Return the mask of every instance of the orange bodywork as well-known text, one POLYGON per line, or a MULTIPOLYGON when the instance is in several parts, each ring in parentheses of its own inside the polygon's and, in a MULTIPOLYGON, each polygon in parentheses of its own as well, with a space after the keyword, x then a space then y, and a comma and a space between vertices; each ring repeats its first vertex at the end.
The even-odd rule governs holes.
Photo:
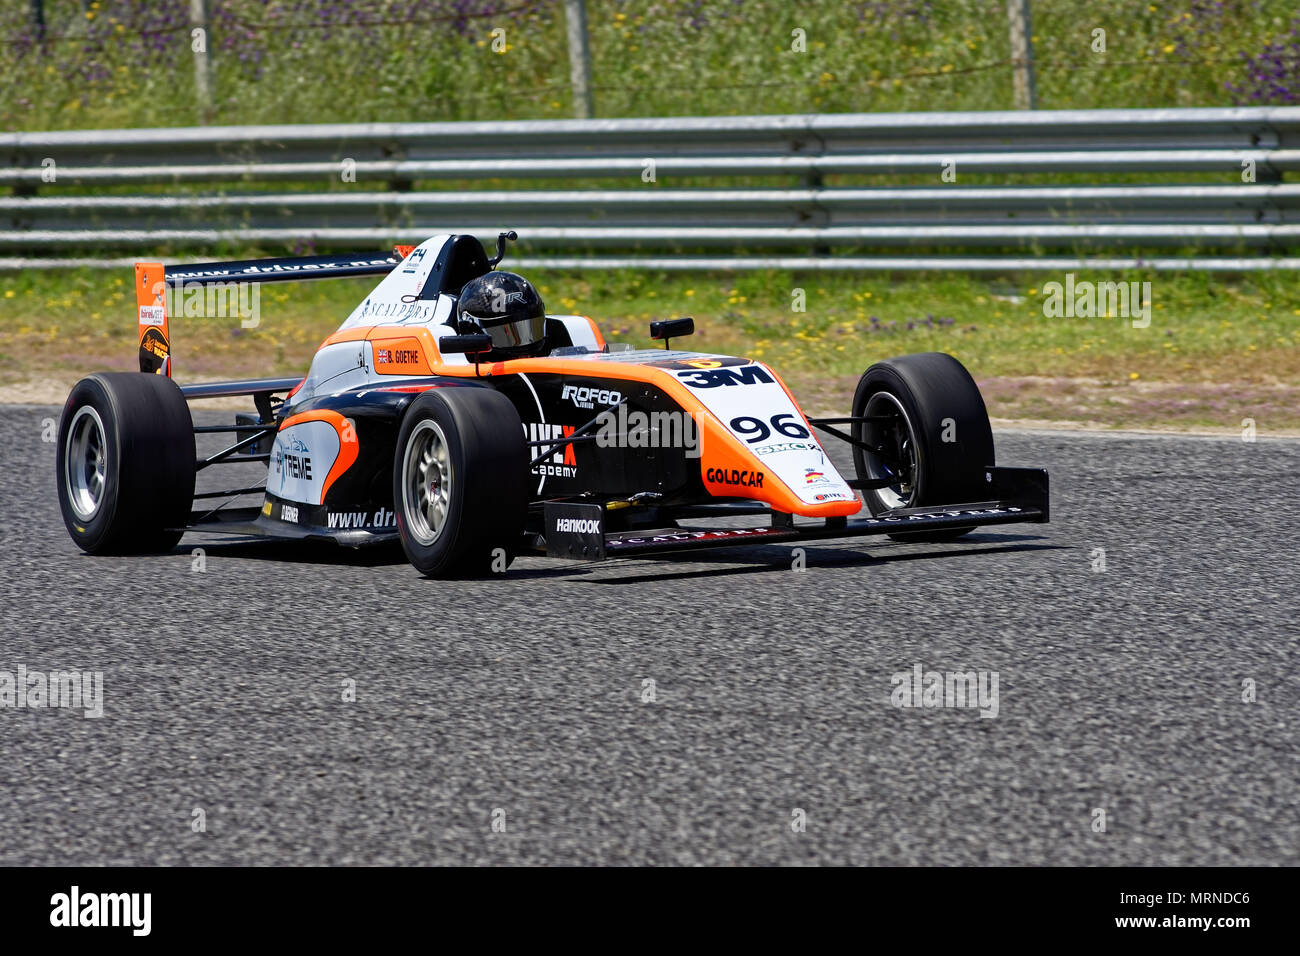
MULTIPOLYGON (((418 350, 424 362, 421 371, 410 370, 394 371, 388 374, 424 374, 468 378, 527 373, 539 373, 640 382, 660 388, 694 418, 699 433, 701 478, 707 491, 718 497, 746 497, 766 501, 778 510, 810 517, 848 516, 861 510, 859 498, 811 504, 800 499, 784 482, 764 474, 762 464, 676 377, 654 366, 599 362, 574 358, 547 356, 481 364, 448 364, 442 360, 434 334, 427 328, 381 325, 340 330, 326 339, 322 346, 369 339, 376 349, 398 341, 406 348, 418 350), (763 484, 755 483, 762 474, 763 484), (722 482, 715 477, 733 479, 722 482)), ((790 394, 784 382, 773 372, 781 387, 790 394)), ((812 435, 812 428, 800 411, 804 424, 812 435)), ((385 371, 376 358, 376 372, 385 371)))
POLYGON ((375 371, 380 374, 391 375, 430 375, 431 370, 425 350, 420 339, 410 336, 386 338, 375 337, 370 340, 372 344, 375 364, 375 371))

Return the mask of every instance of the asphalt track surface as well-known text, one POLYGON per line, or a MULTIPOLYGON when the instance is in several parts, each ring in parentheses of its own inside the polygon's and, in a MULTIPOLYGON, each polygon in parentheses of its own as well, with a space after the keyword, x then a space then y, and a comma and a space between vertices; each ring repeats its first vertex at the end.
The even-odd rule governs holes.
POLYGON ((61 526, 53 482, 54 445, 42 441, 42 424, 57 408, 0 407, 0 503, 7 527, 0 559, 0 669, 103 671, 104 717, 90 720, 71 710, 0 710, 0 864, 1295 864, 1300 856, 1296 529, 1300 524, 1300 442, 1001 431, 998 461, 1051 469, 1053 524, 1002 527, 949 545, 903 545, 875 538, 809 544, 806 572, 792 572, 789 546, 597 565, 523 559, 503 578, 449 585, 422 580, 396 551, 350 552, 322 546, 220 544, 188 537, 172 555, 125 559, 81 556, 61 526), (903 709, 891 705, 891 674, 923 670, 998 672, 999 711, 990 719, 971 709, 903 709), (193 571, 194 546, 206 547, 206 571, 193 571), (356 681, 356 701, 343 701, 343 680, 356 681))

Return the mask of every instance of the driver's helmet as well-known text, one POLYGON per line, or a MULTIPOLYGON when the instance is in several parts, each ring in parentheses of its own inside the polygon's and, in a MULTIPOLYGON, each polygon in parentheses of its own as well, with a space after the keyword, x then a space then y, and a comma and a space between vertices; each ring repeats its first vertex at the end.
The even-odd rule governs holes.
POLYGON ((494 352, 505 358, 541 355, 545 350, 545 311, 543 301, 534 286, 521 276, 510 272, 494 271, 466 282, 460 293, 457 306, 457 327, 460 334, 486 333, 492 338, 494 352))

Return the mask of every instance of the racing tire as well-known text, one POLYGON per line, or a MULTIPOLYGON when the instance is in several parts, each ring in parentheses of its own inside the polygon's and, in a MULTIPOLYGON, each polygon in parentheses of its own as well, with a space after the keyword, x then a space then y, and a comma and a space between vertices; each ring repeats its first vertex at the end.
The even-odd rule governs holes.
POLYGON ((397 441, 393 472, 393 498, 400 539, 410 563, 425 576, 437 578, 475 577, 508 567, 523 539, 529 499, 528 449, 520 416, 508 397, 488 387, 447 387, 425 391, 406 411, 397 441))
POLYGON ((57 435, 56 483, 63 520, 77 547, 90 554, 136 554, 169 552, 179 541, 190 518, 196 475, 195 437, 189 407, 179 387, 167 376, 137 372, 92 374, 76 383, 65 404, 57 435))
MULTIPOLYGON (((898 508, 920 507, 980 501, 985 497, 986 467, 995 464, 993 438, 985 404, 975 382, 962 364, 946 353, 931 352, 898 357, 873 364, 860 379, 853 401, 853 416, 884 417, 886 421, 856 423, 853 427, 854 438, 884 452, 876 455, 855 444, 854 459, 857 478, 868 480, 896 477, 899 481, 884 489, 863 489, 862 494, 872 516, 898 508)), ((893 540, 910 542, 955 540, 973 530, 973 526, 926 532, 889 534, 893 540)))

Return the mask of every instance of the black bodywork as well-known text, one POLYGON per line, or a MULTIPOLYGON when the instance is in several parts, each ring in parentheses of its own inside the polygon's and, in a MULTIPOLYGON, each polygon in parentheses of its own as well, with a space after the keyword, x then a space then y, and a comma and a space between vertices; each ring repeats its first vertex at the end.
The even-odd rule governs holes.
MULTIPOLYGON (((707 496, 697 464, 682 448, 658 447, 602 449, 588 438, 596 415, 610 406, 582 409, 561 397, 566 384, 610 392, 611 380, 542 373, 530 376, 531 390, 515 376, 496 376, 489 380, 443 377, 395 381, 382 387, 368 386, 293 406, 293 414, 327 408, 354 422, 362 455, 330 488, 322 505, 314 506, 282 500, 269 488, 228 489, 205 496, 216 499, 239 493, 265 495, 263 508, 195 508, 189 530, 327 540, 351 547, 397 539, 391 488, 396 439, 405 409, 426 388, 495 388, 510 397, 525 422, 539 486, 532 503, 525 548, 553 556, 583 560, 762 543, 770 544, 861 535, 943 531, 967 526, 1049 521, 1048 474, 1042 469, 994 467, 986 469, 987 494, 979 501, 941 507, 902 509, 877 517, 798 519, 759 502, 707 496), (767 523, 708 528, 679 525, 687 518, 767 517, 767 523), (365 516, 361 526, 331 526, 330 515, 365 516), (562 518, 580 518, 599 532, 559 530, 574 525, 562 518), (280 521, 285 506, 298 509, 296 523, 280 521), (545 427, 536 421, 538 400, 544 412, 545 427)), ((237 446, 264 440, 279 430, 284 405, 273 396, 298 384, 286 379, 232 386, 186 386, 187 399, 251 393, 267 414, 255 422, 207 429, 235 433, 235 451, 213 461, 270 461, 270 452, 252 455, 237 446)), ((649 412, 677 410, 677 404, 659 389, 638 381, 627 381, 620 391, 629 409, 649 412)), ((833 419, 822 427, 829 435, 852 441, 840 428, 852 419, 833 419)), ((864 487, 862 480, 848 479, 851 487, 864 487)))

